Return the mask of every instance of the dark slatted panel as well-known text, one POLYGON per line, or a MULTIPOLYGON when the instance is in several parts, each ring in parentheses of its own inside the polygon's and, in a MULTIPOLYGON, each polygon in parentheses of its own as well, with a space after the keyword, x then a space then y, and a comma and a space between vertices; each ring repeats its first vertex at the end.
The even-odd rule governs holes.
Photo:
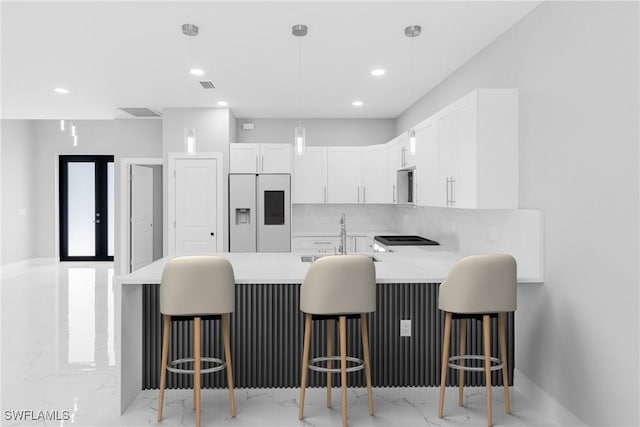
MULTIPOLYGON (((299 387, 304 319, 299 309, 299 284, 249 284, 236 286, 236 312, 231 315, 231 335, 234 381, 237 388, 299 387)), ((440 376, 444 315, 437 308, 438 284, 377 284, 377 311, 368 316, 372 367, 373 385, 379 387, 412 386, 439 386, 440 376), (412 337, 399 337, 400 319, 412 319, 412 337)), ((158 389, 161 355, 162 322, 159 310, 159 285, 145 285, 143 291, 143 367, 143 389, 158 389)), ((170 359, 190 357, 192 350, 192 324, 188 321, 172 322, 170 359)), ((220 320, 205 320, 203 324, 203 356, 224 358, 220 320)), ((313 321, 311 357, 326 354, 326 321, 313 321)), ((467 329, 467 353, 482 354, 482 322, 470 320, 467 329)), ((348 319, 348 355, 361 358, 360 321, 348 319)), ((513 384, 514 356, 514 314, 508 314, 506 326, 509 372, 509 383, 513 384)), ((192 376, 168 373, 167 388, 192 388, 192 376)), ((226 388, 226 374, 220 373, 203 375, 203 388, 226 388)), ((483 373, 466 373, 465 385, 484 386, 483 373)), ((309 371, 309 383, 311 387, 325 386, 325 374, 309 371)), ((454 355, 459 351, 459 321, 454 321, 451 350, 454 355)), ((365 386, 364 371, 349 374, 349 386, 365 386)), ((492 319, 492 355, 498 356, 497 319, 492 319)), ((457 385, 457 371, 449 369, 447 385, 457 385)), ((493 372, 492 385, 502 385, 500 372, 493 372)), ((338 354, 338 326, 336 321, 334 352, 338 354)), ((339 385, 339 375, 335 374, 333 382, 339 385)))

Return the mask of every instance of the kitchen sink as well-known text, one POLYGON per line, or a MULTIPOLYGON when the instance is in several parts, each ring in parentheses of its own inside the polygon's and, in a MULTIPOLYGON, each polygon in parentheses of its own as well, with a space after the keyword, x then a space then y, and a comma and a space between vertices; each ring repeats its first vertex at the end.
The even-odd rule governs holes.
MULTIPOLYGON (((301 255, 301 258, 300 256, 302 262, 313 262, 323 257, 328 256, 329 255, 301 255)), ((381 261, 377 258, 373 256, 368 256, 375 262, 379 262, 381 261)))

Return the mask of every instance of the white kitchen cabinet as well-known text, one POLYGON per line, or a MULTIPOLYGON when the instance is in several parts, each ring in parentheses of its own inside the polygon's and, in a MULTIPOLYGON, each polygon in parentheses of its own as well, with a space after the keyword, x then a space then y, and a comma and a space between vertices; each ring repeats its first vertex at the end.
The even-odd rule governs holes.
POLYGON ((327 180, 327 203, 341 203, 350 204, 362 202, 361 169, 361 147, 327 147, 327 163, 328 167, 327 180))
POLYGON ((364 203, 393 203, 393 192, 388 190, 392 187, 388 183, 390 175, 387 171, 387 147, 384 145, 374 145, 361 148, 362 162, 361 168, 362 170, 362 196, 361 201, 364 203))
POLYGON ((232 143, 230 146, 230 173, 291 173, 292 144, 267 144, 245 143, 232 143))
POLYGON ((410 168, 416 166, 416 153, 411 154, 409 143, 408 132, 404 132, 393 140, 392 141, 396 148, 397 153, 394 157, 394 159, 400 162, 396 164, 397 168, 395 169, 405 169, 410 168))
POLYGON ((439 184, 439 159, 437 133, 437 125, 435 120, 429 119, 416 128, 416 162, 417 198, 416 203, 420 205, 431 206, 439 206, 439 191, 441 187, 439 184))
POLYGON ((478 89, 459 100, 439 115, 438 126, 439 174, 439 184, 444 197, 444 205, 463 208, 498 209, 518 207, 518 95, 517 89, 478 89))
POLYGON ((294 159, 293 184, 293 203, 308 203, 310 204, 327 202, 327 147, 306 147, 305 151, 303 155, 296 155, 294 159))

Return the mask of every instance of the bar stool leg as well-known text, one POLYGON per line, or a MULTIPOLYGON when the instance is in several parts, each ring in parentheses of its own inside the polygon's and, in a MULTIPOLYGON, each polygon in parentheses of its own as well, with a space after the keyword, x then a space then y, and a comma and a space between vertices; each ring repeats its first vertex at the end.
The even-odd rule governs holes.
POLYGON ((230 339, 229 322, 230 314, 223 314, 221 317, 225 356, 225 360, 230 404, 230 408, 231 416, 234 417, 236 416, 236 410, 234 394, 233 372, 232 365, 230 339))
POLYGON ((347 355, 346 324, 346 316, 339 316, 340 324, 340 345, 341 367, 341 377, 342 399, 342 413, 343 427, 347 427, 347 370, 346 372, 347 365, 347 361, 346 359, 347 355))
MULTIPOLYGON (((329 319, 327 322, 327 356, 330 357, 333 355, 333 344, 334 338, 335 320, 329 319)), ((331 400, 332 374, 331 372, 327 372, 326 381, 327 385, 327 389, 326 404, 327 408, 331 408, 332 405, 331 400)), ((332 368, 332 361, 329 359, 327 362, 327 368, 330 369, 332 368)))
POLYGON ((498 328, 501 353, 501 358, 503 363, 502 372, 503 386, 504 390, 505 408, 505 413, 510 414, 511 412, 510 406, 509 385, 508 380, 507 357, 507 353, 505 331, 505 313, 498 313, 498 328))
POLYGON ((201 376, 201 333, 200 335, 201 327, 201 317, 195 317, 194 322, 194 369, 195 373, 194 382, 196 414, 196 427, 200 427, 201 423, 201 404, 200 400, 201 376))
POLYGON ((161 421, 163 417, 163 409, 164 393, 166 385, 167 370, 168 352, 169 346, 170 326, 170 322, 171 316, 163 315, 163 329, 162 352, 160 386, 158 401, 158 413, 157 422, 161 421))
MULTIPOLYGON (((461 324, 460 331, 460 356, 464 356, 466 351, 466 337, 467 319, 460 319, 461 324)), ((458 400, 459 406, 463 406, 463 396, 464 382, 465 372, 462 368, 459 372, 459 387, 458 400)), ((460 359, 460 366, 464 367, 465 363, 464 359, 460 359)))
POLYGON ((374 407, 373 403, 371 374, 370 355, 369 341, 368 330, 367 315, 362 312, 360 321, 361 325, 361 332, 363 349, 365 372, 366 377, 369 412, 372 417, 374 414, 374 407))
POLYGON ((309 355, 310 340, 311 336, 312 315, 306 313, 305 322, 303 354, 301 380, 300 400, 299 413, 299 419, 303 420, 305 392, 307 380, 307 375, 309 355))
POLYGON ((448 359, 451 327, 452 313, 447 312, 445 318, 444 338, 443 347, 443 353, 441 363, 441 376, 440 387, 439 404, 438 417, 441 418, 443 417, 444 402, 446 378, 448 367, 448 359))
POLYGON ((484 352, 484 368, 485 372, 486 394, 487 416, 487 426, 492 427, 492 402, 491 387, 492 383, 491 378, 491 366, 490 353, 491 349, 490 338, 490 315, 483 315, 483 330, 484 352))

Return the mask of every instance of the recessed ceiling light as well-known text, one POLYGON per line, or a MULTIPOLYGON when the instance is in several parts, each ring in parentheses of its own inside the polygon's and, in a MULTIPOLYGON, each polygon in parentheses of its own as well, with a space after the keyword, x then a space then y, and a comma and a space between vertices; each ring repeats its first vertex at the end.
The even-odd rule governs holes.
POLYGON ((363 105, 363 102, 358 100, 353 102, 352 101, 352 105, 356 107, 359 107, 363 105))
POLYGON ((204 70, 196 68, 192 68, 190 71, 191 74, 193 75, 200 76, 204 75, 204 70))
POLYGON ((53 90, 57 93, 62 94, 69 94, 69 90, 68 90, 64 88, 56 88, 53 90))
POLYGON ((384 75, 387 72, 383 69, 374 69, 371 71, 371 75, 376 77, 384 75))
POLYGON ((226 101, 219 101, 218 100, 217 105, 222 106, 227 106, 228 104, 228 102, 226 101))

